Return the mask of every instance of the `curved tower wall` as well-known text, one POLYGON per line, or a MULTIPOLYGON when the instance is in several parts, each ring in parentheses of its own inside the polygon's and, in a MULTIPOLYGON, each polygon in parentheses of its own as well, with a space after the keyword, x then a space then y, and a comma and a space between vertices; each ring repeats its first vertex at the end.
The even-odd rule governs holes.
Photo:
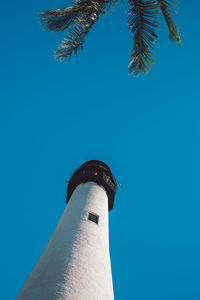
POLYGON ((108 198, 106 190, 101 186, 94 182, 86 182, 78 185, 74 190, 71 196, 68 204, 55 231, 41 256, 16 299, 17 300, 114 300, 110 260, 108 230, 108 198), (89 212, 99 216, 98 224, 88 219, 89 212))

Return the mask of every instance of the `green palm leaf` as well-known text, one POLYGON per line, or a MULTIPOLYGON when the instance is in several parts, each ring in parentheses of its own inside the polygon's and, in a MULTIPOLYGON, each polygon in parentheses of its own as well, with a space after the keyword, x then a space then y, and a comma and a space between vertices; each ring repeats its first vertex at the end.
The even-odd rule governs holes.
POLYGON ((67 29, 68 27, 80 17, 83 9, 84 9, 87 4, 86 2, 82 3, 83 2, 76 2, 73 6, 61 9, 52 10, 48 10, 40 13, 40 21, 41 21, 44 28, 50 31, 58 32, 59 31, 63 31, 67 29))
MULTIPOLYGON (((158 36, 156 32, 159 26, 158 19, 161 13, 164 17, 168 26, 170 39, 180 42, 180 38, 177 27, 172 19, 172 15, 176 14, 175 5, 175 0, 128 0, 128 4, 130 8, 128 11, 129 16, 128 21, 130 30, 133 35, 133 39, 134 43, 131 55, 131 61, 129 65, 129 74, 139 75, 141 73, 147 73, 152 66, 154 54, 152 53, 154 49, 154 45, 158 36)), ((40 21, 45 29, 55 32, 59 32, 66 31, 66 38, 64 39, 55 53, 55 57, 59 60, 70 60, 73 53, 76 55, 78 50, 82 49, 84 40, 88 33, 99 18, 101 14, 106 14, 118 0, 75 0, 75 2, 66 8, 45 11, 40 14, 40 21)))
POLYGON ((136 76, 142 73, 146 73, 151 67, 151 63, 154 62, 152 52, 154 44, 159 35, 156 34, 156 30, 158 27, 158 23, 157 19, 159 15, 159 12, 155 3, 155 1, 147 0, 149 1, 141 0, 129 0, 128 3, 131 7, 128 12, 129 14, 128 22, 129 24, 129 28, 133 35, 134 44, 132 53, 131 54, 131 61, 129 65, 129 73, 136 76))
POLYGON ((172 0, 157 0, 159 6, 162 12, 168 26, 169 30, 169 37, 170 39, 179 43, 181 42, 180 37, 178 30, 178 28, 174 21, 172 20, 171 16, 176 14, 176 1, 172 0))
POLYGON ((40 14, 40 19, 45 29, 56 32, 61 31, 67 30, 67 37, 64 39, 55 53, 55 57, 59 60, 65 60, 69 61, 73 53, 76 55, 78 50, 82 49, 84 40, 87 35, 93 26, 99 18, 101 14, 105 14, 108 10, 114 1, 100 0, 88 0, 84 1, 77 1, 71 6, 63 9, 49 10, 45 11, 40 14))

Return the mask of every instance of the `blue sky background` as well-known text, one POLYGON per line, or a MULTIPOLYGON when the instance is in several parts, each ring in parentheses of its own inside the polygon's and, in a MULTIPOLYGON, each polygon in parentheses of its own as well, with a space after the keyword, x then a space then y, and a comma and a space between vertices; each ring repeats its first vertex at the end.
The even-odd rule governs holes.
POLYGON ((195 300, 200 299, 200 145, 199 50, 200 45, 199 34, 200 23, 199 16, 200 3, 190 4, 185 0, 180 3, 179 15, 176 20, 181 29, 182 45, 170 43, 166 26, 162 23, 156 54, 156 62, 148 75, 135 78, 128 75, 127 68, 132 46, 132 38, 127 26, 126 5, 118 5, 110 15, 100 19, 87 38, 82 52, 68 64, 55 62, 52 54, 64 35, 44 32, 37 19, 37 15, 41 10, 65 6, 66 2, 62 0, 22 1, 2 2, 0 61, 1 66, 0 83, 0 143, 0 178, 1 186, 0 190, 1 204, 0 216, 1 236, 0 259, 0 276, 1 287, 0 300, 14 300, 17 294, 52 234, 65 207, 66 185, 64 181, 69 178, 74 170, 87 160, 92 159, 104 160, 111 168, 118 182, 122 184, 117 193, 114 208, 110 215, 110 245, 115 295, 115 300, 195 300))

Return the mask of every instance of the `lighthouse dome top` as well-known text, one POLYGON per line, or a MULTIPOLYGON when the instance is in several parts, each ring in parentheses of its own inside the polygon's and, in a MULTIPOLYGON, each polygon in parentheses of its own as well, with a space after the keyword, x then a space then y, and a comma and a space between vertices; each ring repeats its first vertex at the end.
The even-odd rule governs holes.
POLYGON ((90 182, 94 182, 104 187, 106 191, 108 198, 108 210, 110 211, 113 207, 115 194, 116 192, 117 184, 111 170, 106 163, 103 162, 98 160, 90 160, 86 162, 78 169, 72 175, 68 185, 67 196, 67 203, 68 203, 73 192, 78 185, 82 183, 90 182))
POLYGON ((110 174, 113 178, 115 180, 113 176, 112 172, 110 168, 106 163, 99 160, 90 160, 86 162, 80 167, 89 166, 97 166, 101 168, 104 168, 109 174, 110 172, 110 174))

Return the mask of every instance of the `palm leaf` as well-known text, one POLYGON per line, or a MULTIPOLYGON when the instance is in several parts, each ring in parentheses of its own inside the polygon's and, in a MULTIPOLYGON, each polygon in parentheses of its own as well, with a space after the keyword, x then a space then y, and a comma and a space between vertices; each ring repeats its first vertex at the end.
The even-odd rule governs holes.
MULTIPOLYGON (((158 25, 158 18, 162 12, 168 26, 170 39, 180 42, 180 37, 178 31, 178 29, 171 16, 175 14, 175 0, 128 0, 128 4, 132 7, 128 10, 129 16, 128 21, 130 29, 133 35, 133 39, 134 43, 131 55, 131 61, 129 65, 129 74, 139 75, 141 73, 146 73, 151 68, 151 64, 155 61, 153 59, 154 55, 152 52, 154 49, 154 45, 158 36, 156 32, 158 25)), ((63 9, 47 10, 40 14, 40 21, 45 29, 55 32, 59 32, 66 31, 66 37, 55 52, 55 57, 59 60, 70 60, 73 53, 76 55, 78 50, 82 49, 84 40, 88 33, 99 18, 101 14, 106 14, 118 0, 75 0, 75 2, 68 7, 63 9)))
POLYGON ((73 53, 76 55, 78 50, 82 49, 84 40, 87 35, 95 23, 99 18, 101 13, 102 13, 104 1, 99 2, 91 0, 89 0, 88 2, 87 0, 87 4, 82 10, 80 16, 78 16, 72 24, 68 31, 67 36, 63 41, 55 53, 55 57, 59 60, 67 60, 69 61, 73 53))
POLYGON ((137 76, 141 73, 146 73, 151 67, 151 63, 154 62, 152 52, 154 43, 158 37, 156 33, 156 30, 158 27, 157 17, 159 16, 159 12, 156 5, 155 1, 151 0, 129 0, 128 3, 131 7, 128 12, 129 14, 128 22, 129 24, 129 28, 133 35, 134 44, 132 53, 131 54, 131 61, 129 65, 129 73, 137 76))
POLYGON ((89 0, 81 1, 79 0, 74 2, 72 6, 62 9, 50 10, 45 11, 40 14, 40 20, 44 28, 48 30, 56 32, 61 31, 67 30, 67 36, 62 42, 59 47, 55 52, 55 57, 59 60, 65 60, 69 61, 73 53, 77 54, 78 50, 82 49, 84 40, 87 35, 93 26, 99 18, 101 14, 105 14, 111 7, 115 0, 89 0))
POLYGON ((82 11, 87 4, 86 2, 82 3, 83 2, 76 2, 73 6, 61 9, 51 10, 47 10, 43 12, 40 13, 40 21, 41 21, 44 28, 50 31, 58 32, 59 31, 63 31, 65 30, 81 15, 82 11))
POLYGON ((170 39, 179 43, 181 42, 180 37, 178 30, 178 28, 174 21, 172 20, 171 16, 176 14, 176 1, 172 0, 157 0, 158 4, 159 5, 165 19, 169 29, 169 37, 170 39))

